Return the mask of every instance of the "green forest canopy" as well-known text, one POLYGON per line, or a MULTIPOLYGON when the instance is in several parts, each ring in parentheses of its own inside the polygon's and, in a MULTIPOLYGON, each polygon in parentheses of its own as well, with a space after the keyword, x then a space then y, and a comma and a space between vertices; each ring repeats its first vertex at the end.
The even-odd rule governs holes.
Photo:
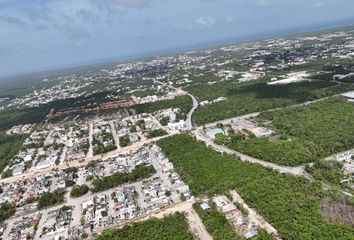
POLYGON ((354 89, 354 85, 345 83, 340 84, 329 81, 321 80, 316 80, 309 82, 302 82, 283 85, 267 85, 267 80, 260 80, 243 83, 238 83, 228 82, 211 85, 203 84, 197 84, 186 88, 186 90, 197 97, 200 101, 209 100, 213 100, 219 97, 226 97, 228 100, 200 107, 195 111, 195 120, 197 125, 202 125, 207 123, 250 113, 262 111, 313 100, 349 91, 354 89))
POLYGON ((242 141, 232 142, 226 145, 232 148, 258 158, 268 161, 286 165, 294 166, 315 161, 333 154, 354 148, 354 104, 346 101, 341 98, 333 98, 324 101, 313 103, 309 105, 296 107, 289 107, 284 109, 262 113, 257 119, 260 122, 267 122, 271 121, 271 124, 267 127, 272 129, 279 135, 286 135, 289 140, 271 140, 263 138, 259 139, 250 139, 242 141))
POLYGON ((239 193, 249 206, 255 209, 269 222, 276 228, 284 239, 295 240, 313 240, 317 239, 336 240, 345 240, 354 239, 354 231, 351 227, 334 223, 328 223, 323 220, 320 211, 320 203, 325 195, 320 183, 316 182, 311 183, 305 178, 282 174, 275 171, 269 170, 260 166, 240 161, 232 156, 222 154, 208 148, 203 144, 194 140, 189 135, 178 135, 158 141, 158 144, 162 149, 173 164, 182 178, 190 187, 192 192, 197 195, 202 195, 206 194, 210 195, 222 193, 234 189, 239 193))
POLYGON ((103 232, 102 235, 96 237, 95 240, 160 240, 194 240, 193 236, 188 227, 184 213, 176 213, 176 214, 167 216, 162 219, 152 219, 142 222, 138 222, 131 225, 127 225, 120 229, 110 229, 103 232))
POLYGON ((0 172, 2 172, 5 167, 9 164, 11 160, 18 152, 21 148, 22 144, 26 137, 26 135, 8 135, 4 132, 0 132, 0 172))

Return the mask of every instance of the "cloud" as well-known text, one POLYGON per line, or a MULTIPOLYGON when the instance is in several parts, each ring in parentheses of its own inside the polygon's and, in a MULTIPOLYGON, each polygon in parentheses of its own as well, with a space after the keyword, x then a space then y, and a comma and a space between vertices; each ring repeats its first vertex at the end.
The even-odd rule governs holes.
POLYGON ((8 55, 12 53, 12 48, 5 46, 7 47, 3 46, 0 46, 0 56, 4 56, 8 55))
POLYGON ((0 14, 0 22, 2 22, 8 25, 12 25, 17 27, 19 29, 27 31, 31 30, 36 31, 40 31, 45 30, 49 27, 45 24, 35 23, 31 24, 17 17, 5 15, 6 16, 1 16, 0 14))
POLYGON ((203 25, 208 27, 215 24, 216 23, 215 19, 209 16, 207 17, 201 17, 196 20, 196 24, 203 25))
POLYGON ((320 1, 316 2, 311 5, 313 8, 321 8, 324 4, 320 1))
POLYGON ((230 23, 234 22, 234 18, 232 17, 227 17, 225 20, 226 23, 230 23))
POLYGON ((80 10, 76 12, 76 16, 82 20, 85 24, 95 24, 100 20, 99 16, 92 12, 92 11, 85 9, 80 9, 80 10))
POLYGON ((151 4, 152 0, 117 0, 117 1, 119 4, 124 5, 130 7, 135 7, 140 8, 148 6, 151 4))
POLYGON ((14 25, 21 28, 27 28, 28 26, 25 22, 18 18, 10 16, 0 16, 0 21, 1 21, 5 23, 14 25))
POLYGON ((54 27, 59 31, 65 35, 67 37, 73 39, 83 39, 91 37, 91 34, 85 29, 81 27, 73 26, 67 23, 65 24, 55 24, 54 27))
POLYGON ((271 5, 272 5, 272 0, 257 0, 257 2, 256 2, 259 7, 267 7, 271 5))
POLYGON ((95 0, 89 0, 89 1, 97 6, 102 9, 107 9, 114 8, 118 6, 121 6, 133 8, 138 8, 138 9, 150 6, 153 1, 154 0, 99 0, 101 1, 95 0))

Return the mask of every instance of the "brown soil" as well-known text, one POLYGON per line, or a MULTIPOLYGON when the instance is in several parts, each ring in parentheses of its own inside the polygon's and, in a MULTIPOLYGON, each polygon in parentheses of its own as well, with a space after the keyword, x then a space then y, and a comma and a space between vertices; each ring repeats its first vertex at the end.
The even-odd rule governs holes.
POLYGON ((339 199, 335 199, 332 197, 327 196, 323 199, 320 206, 322 215, 326 221, 331 222, 336 222, 349 225, 350 226, 354 227, 354 206, 348 205, 346 200, 345 197, 343 197, 339 199))

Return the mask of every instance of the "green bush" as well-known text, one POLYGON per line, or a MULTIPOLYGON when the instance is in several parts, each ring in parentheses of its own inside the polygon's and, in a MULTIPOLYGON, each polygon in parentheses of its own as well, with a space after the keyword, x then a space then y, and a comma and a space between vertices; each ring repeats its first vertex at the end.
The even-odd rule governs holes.
POLYGON ((73 187, 70 192, 70 196, 75 198, 78 197, 85 195, 89 190, 89 187, 86 185, 79 185, 81 186, 76 185, 74 186, 73 187))
POLYGON ((156 171, 154 167, 150 165, 149 166, 143 165, 138 165, 132 172, 128 173, 122 173, 118 172, 110 176, 107 176, 100 179, 96 179, 92 181, 93 188, 90 190, 93 192, 97 192, 106 190, 120 185, 124 183, 133 182, 150 177, 151 176, 156 173, 156 171))
POLYGON ((65 191, 61 190, 57 190, 51 193, 44 193, 38 197, 37 202, 38 200, 38 209, 41 209, 47 207, 53 206, 58 204, 64 202, 64 199, 65 191))
POLYGON ((13 205, 9 203, 2 203, 0 206, 0 223, 1 223, 15 214, 16 211, 16 207, 13 205))

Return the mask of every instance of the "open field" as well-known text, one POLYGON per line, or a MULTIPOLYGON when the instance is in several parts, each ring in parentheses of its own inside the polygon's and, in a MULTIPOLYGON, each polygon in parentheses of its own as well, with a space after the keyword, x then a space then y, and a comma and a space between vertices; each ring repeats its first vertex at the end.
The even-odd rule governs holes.
POLYGON ((354 239, 354 230, 349 226, 331 222, 326 222, 322 217, 320 211, 320 202, 326 195, 322 189, 321 185, 316 182, 312 183, 301 177, 296 177, 275 172, 253 164, 242 162, 231 156, 220 154, 213 150, 206 148, 204 144, 197 142, 187 135, 179 135, 159 141, 159 145, 173 164, 183 180, 187 183, 194 194, 199 195, 212 195, 216 193, 228 193, 229 190, 234 189, 238 192, 248 205, 253 208, 278 230, 279 234, 285 239, 354 239))

